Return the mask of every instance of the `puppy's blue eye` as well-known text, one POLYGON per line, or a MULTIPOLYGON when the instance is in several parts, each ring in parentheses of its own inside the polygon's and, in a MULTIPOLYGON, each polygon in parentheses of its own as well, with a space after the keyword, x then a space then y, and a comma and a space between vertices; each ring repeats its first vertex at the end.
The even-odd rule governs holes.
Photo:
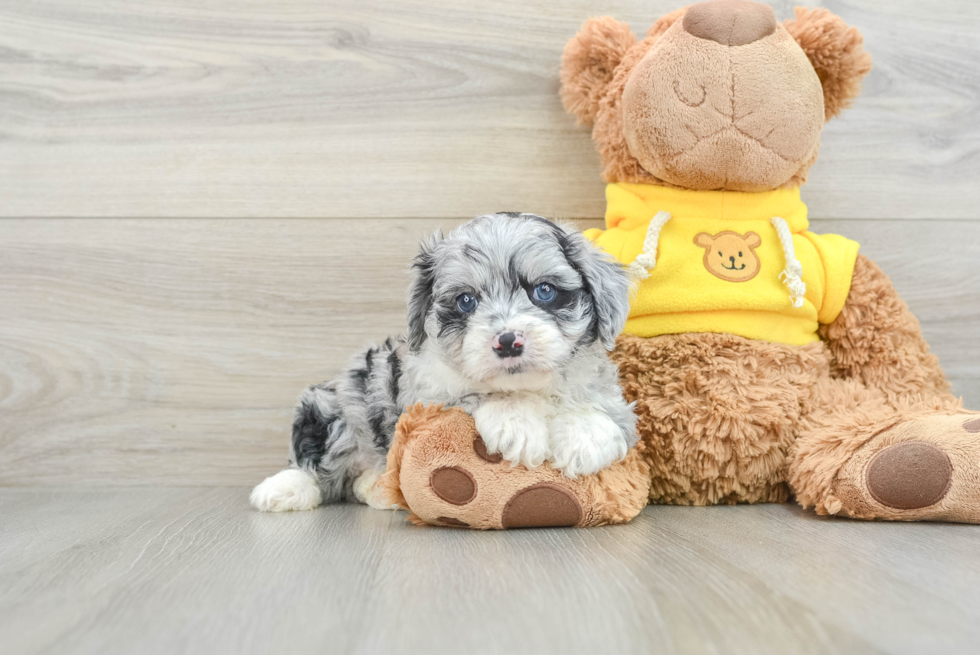
POLYGON ((471 294, 465 293, 457 297, 456 302, 456 306, 458 311, 464 314, 474 312, 479 303, 477 297, 471 294))
POLYGON ((536 286, 533 291, 533 299, 538 302, 544 303, 548 303, 554 300, 556 295, 556 291, 554 287, 547 283, 543 283, 536 286))

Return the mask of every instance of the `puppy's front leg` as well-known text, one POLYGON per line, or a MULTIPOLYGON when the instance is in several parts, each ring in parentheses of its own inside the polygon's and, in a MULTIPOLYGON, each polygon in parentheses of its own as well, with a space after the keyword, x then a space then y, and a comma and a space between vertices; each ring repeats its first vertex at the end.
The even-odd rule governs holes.
POLYGON ((501 454, 504 459, 515 464, 520 463, 530 468, 534 468, 542 464, 549 455, 549 432, 548 423, 553 415, 553 407, 538 396, 530 394, 512 394, 498 398, 488 399, 472 412, 477 430, 486 444, 488 452, 501 454))
MULTIPOLYGON (((568 477, 574 478, 580 475, 591 475, 624 458, 630 448, 636 441, 634 430, 635 420, 630 413, 617 416, 618 422, 609 413, 591 405, 561 404, 550 426, 550 445, 552 465, 568 477)), ((627 412, 629 408, 622 403, 627 412)))

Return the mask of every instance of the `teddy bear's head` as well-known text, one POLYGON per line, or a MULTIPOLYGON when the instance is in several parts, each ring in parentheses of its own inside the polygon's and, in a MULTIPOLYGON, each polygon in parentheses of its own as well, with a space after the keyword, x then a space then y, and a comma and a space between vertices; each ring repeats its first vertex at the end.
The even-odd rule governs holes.
POLYGON ((763 191, 801 185, 817 156, 823 123, 839 114, 860 92, 861 81, 871 68, 870 56, 862 50, 862 34, 826 10, 795 9, 795 18, 778 24, 771 6, 745 0, 710 0, 671 13, 658 20, 639 43, 628 26, 608 17, 591 19, 567 45, 563 54, 561 95, 566 109, 584 123, 593 124, 593 136, 603 161, 606 182, 635 182, 698 190, 763 191))

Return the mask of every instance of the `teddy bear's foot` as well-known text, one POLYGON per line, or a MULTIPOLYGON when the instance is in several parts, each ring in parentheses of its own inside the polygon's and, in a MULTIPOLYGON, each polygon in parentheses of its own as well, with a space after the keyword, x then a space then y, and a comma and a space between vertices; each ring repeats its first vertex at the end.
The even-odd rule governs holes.
POLYGON ((832 500, 827 504, 829 511, 856 518, 899 520, 939 520, 980 524, 980 416, 972 414, 918 416, 884 429, 858 450, 841 469, 833 486, 832 500))
POLYGON ((409 409, 400 421, 389 456, 387 471, 380 484, 386 488, 390 497, 411 512, 413 521, 441 526, 492 529, 527 527, 582 527, 628 522, 645 506, 649 487, 649 472, 641 458, 634 450, 622 461, 596 475, 569 479, 547 464, 531 469, 504 461, 501 455, 489 453, 470 416, 459 409, 444 410, 418 405, 409 409))
POLYGON ((355 496, 358 501, 375 509, 384 510, 398 510, 399 506, 389 501, 388 496, 384 488, 379 482, 385 470, 372 468, 361 473, 355 480, 353 490, 355 496))

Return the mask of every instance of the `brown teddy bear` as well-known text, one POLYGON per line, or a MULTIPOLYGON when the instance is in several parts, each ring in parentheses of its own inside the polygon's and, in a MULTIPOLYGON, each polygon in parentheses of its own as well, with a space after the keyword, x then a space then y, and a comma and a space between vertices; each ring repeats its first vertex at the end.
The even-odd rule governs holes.
MULTIPOLYGON (((980 521, 980 415, 964 411, 923 337, 917 321, 883 272, 844 237, 811 233, 799 190, 817 156, 822 125, 851 104, 871 66, 859 32, 826 10, 795 9, 795 18, 778 24, 771 7, 746 0, 710 0, 664 15, 639 42, 627 26, 611 18, 592 18, 568 44, 563 55, 561 96, 567 110, 592 128, 607 185, 606 230, 590 230, 586 235, 631 268, 640 282, 625 331, 613 352, 627 399, 636 402, 640 446, 619 467, 624 480, 647 476, 650 502, 693 505, 796 501, 821 513, 867 519, 980 521)), ((402 478, 401 499, 431 523, 432 512, 477 527, 505 527, 506 503, 440 506, 423 475, 414 475, 410 491, 402 478)), ((419 458, 410 445, 389 460, 389 476, 416 459, 431 474, 433 466, 455 466, 453 458, 419 458)), ((440 413, 430 413, 418 447, 449 448, 440 413)), ((592 496, 579 494, 578 526, 602 503, 604 489, 621 487, 600 482, 592 496)), ((510 469, 509 490, 534 486, 543 472, 510 469)), ((470 457, 461 467, 475 480, 484 468, 507 466, 470 457)), ((626 502, 606 522, 623 522, 636 513, 626 502)), ((557 476, 547 482, 559 487, 571 483, 557 476)))

